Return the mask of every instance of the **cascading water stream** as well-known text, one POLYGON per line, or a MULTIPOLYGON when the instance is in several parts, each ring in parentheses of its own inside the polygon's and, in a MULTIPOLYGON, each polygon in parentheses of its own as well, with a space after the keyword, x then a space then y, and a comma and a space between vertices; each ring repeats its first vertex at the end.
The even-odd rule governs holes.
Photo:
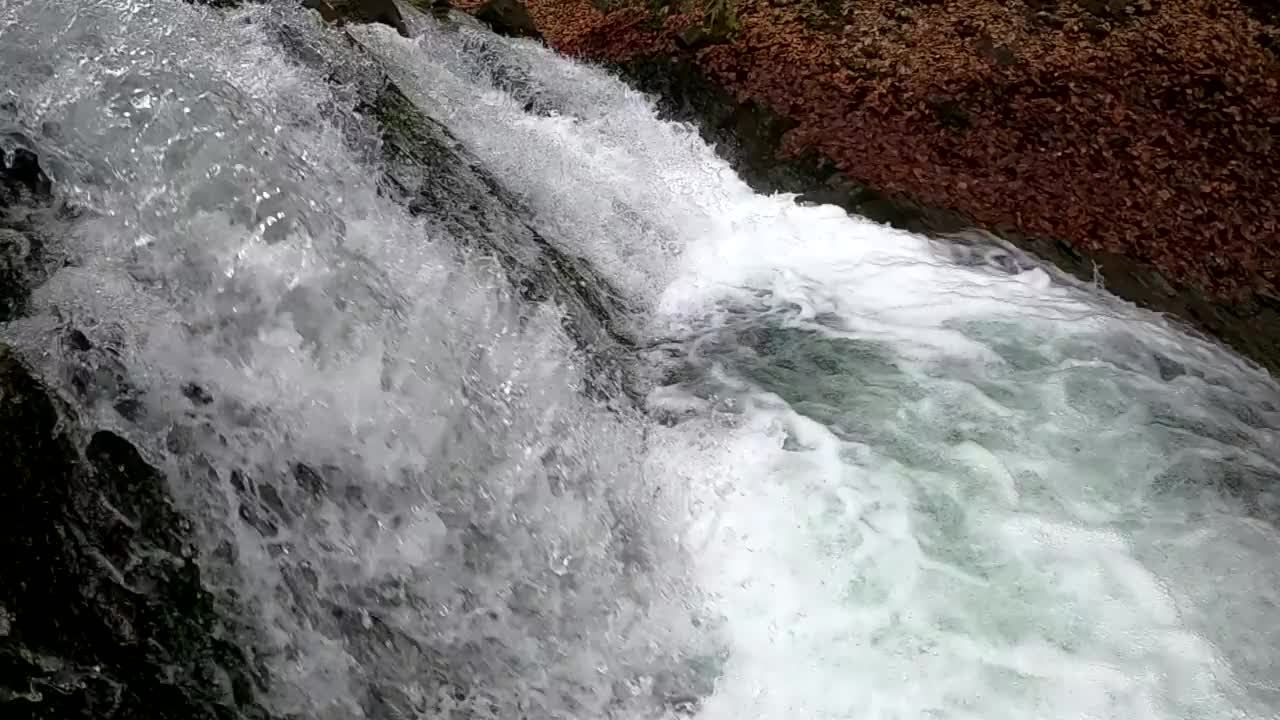
POLYGON ((377 25, 334 30, 290 2, 224 12, 177 2, 10 0, 0 8, 0 59, 11 77, 0 111, 4 143, 33 145, 65 201, 75 206, 28 313, 0 330, 85 415, 142 446, 197 529, 204 584, 232 609, 265 679, 259 699, 271 714, 309 718, 1060 718, 1263 718, 1280 712, 1278 388, 1262 371, 1156 317, 1032 263, 960 263, 963 249, 747 188, 691 128, 659 120, 650 101, 602 71, 467 24, 413 18, 414 39, 377 25), (396 161, 377 128, 419 121, 366 111, 386 75, 434 124, 406 133, 436 150, 396 161), (594 375, 604 357, 621 366, 637 406, 594 375), (584 340, 587 319, 625 340, 613 344, 584 340))

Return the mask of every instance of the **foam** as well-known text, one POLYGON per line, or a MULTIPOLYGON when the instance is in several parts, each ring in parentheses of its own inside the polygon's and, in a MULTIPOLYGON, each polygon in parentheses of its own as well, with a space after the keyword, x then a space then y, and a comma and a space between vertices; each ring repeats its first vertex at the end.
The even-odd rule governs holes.
MULTIPOLYGON (((647 461, 688 503, 683 538, 729 647, 722 674, 699 717, 814 718, 1147 718, 1266 716, 1273 698, 1238 678, 1256 676, 1271 660, 1230 661, 1217 636, 1203 632, 1216 607, 1188 601, 1222 580, 1210 572, 1172 573, 1152 556, 1154 527, 1178 535, 1197 522, 1232 528, 1244 510, 1227 495, 1206 506, 1153 492, 1159 477, 1191 450, 1222 458, 1221 427, 1275 456, 1275 423, 1242 425, 1228 416, 1213 386, 1246 404, 1276 397, 1271 380, 1221 349, 1049 267, 959 267, 944 246, 823 207, 798 207, 790 196, 756 196, 684 127, 656 122, 650 105, 605 75, 570 65, 528 42, 486 39, 487 59, 522 69, 535 79, 519 88, 479 84, 465 39, 427 29, 412 42, 372 29, 363 36, 422 102, 446 105, 458 132, 497 173, 524 192, 550 236, 587 258, 651 310, 646 319, 681 380, 651 393, 650 409, 679 421, 647 461), (633 211, 661 240, 618 227, 633 211), (544 101, 542 114, 525 113, 529 87, 544 101), (1169 433, 1163 412, 1200 431, 1169 433), (1160 367, 1182 366, 1182 376, 1165 380, 1160 367), (743 348, 741 334, 764 339, 743 348)), ((1275 553, 1249 551, 1247 565, 1271 573, 1275 553)))
POLYGON ((145 390, 155 426, 189 430, 198 453, 169 452, 148 428, 125 426, 165 463, 186 506, 200 511, 209 582, 249 603, 267 648, 274 710, 319 718, 360 717, 376 692, 423 716, 637 718, 691 712, 702 718, 1244 718, 1276 714, 1274 627, 1280 557, 1261 495, 1219 485, 1222 467, 1277 468, 1275 384, 1235 356, 1047 267, 959 266, 943 245, 823 208, 755 194, 688 127, 659 121, 650 101, 606 74, 529 43, 424 24, 412 41, 381 27, 350 28, 421 107, 439 118, 530 211, 529 220, 562 251, 590 262, 635 309, 652 387, 644 415, 611 412, 581 396, 583 359, 560 329, 561 309, 516 301, 490 262, 457 250, 468 241, 416 220, 378 193, 365 159, 344 142, 341 99, 319 73, 288 63, 265 31, 281 22, 321 48, 334 38, 301 11, 250 7, 229 20, 177 1, 103 4, 83 15, 72 2, 6 5, 5 45, 25 59, 15 85, 40 119, 61 120, 73 135, 49 149, 74 197, 95 210, 70 243, 82 266, 61 271, 37 297, 44 314, 5 333, 42 348, 67 316, 119 329, 118 355, 145 390), (177 389, 196 377, 218 401, 195 411, 177 389), (326 483, 320 500, 306 497, 295 460, 326 483), (23 38, 66 25, 45 54, 23 38), (266 485, 276 488, 289 512, 273 516, 266 485), (247 494, 261 516, 236 514, 247 494))

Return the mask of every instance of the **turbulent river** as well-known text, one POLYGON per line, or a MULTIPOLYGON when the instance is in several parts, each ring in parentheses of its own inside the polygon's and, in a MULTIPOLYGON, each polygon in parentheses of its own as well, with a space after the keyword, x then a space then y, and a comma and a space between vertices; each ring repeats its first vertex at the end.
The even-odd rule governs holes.
POLYGON ((411 16, 411 40, 382 25, 334 29, 290 2, 221 10, 168 0, 0 0, 0 144, 35 151, 70 213, 59 218, 50 264, 24 316, 0 326, 0 340, 18 349, 88 420, 130 439, 165 476, 176 504, 193 523, 204 587, 223 600, 264 679, 255 701, 276 718, 701 718, 707 720, 1137 718, 1267 718, 1280 714, 1280 394, 1270 377, 1217 346, 1009 249, 927 239, 784 196, 756 195, 691 127, 661 120, 651 100, 607 73, 465 23, 411 16), (371 114, 370 99, 390 80, 409 103, 371 114), (379 127, 402 130, 398 148, 379 127))

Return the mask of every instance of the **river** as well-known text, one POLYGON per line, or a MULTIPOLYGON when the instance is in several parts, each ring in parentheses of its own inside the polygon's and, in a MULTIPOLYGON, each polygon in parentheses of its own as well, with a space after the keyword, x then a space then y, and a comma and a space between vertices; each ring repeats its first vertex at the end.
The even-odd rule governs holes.
POLYGON ((1012 250, 927 239, 784 196, 755 194, 690 126, 663 121, 651 100, 604 71, 460 21, 445 25, 414 15, 412 40, 380 25, 334 30, 289 2, 222 11, 171 0, 2 0, 0 142, 37 151, 60 197, 79 210, 58 232, 57 259, 23 317, 0 326, 0 339, 22 350, 86 417, 131 439, 166 476, 177 504, 194 522, 204 586, 236 608, 267 681, 256 699, 277 718, 701 718, 706 720, 1267 718, 1280 714, 1280 392, 1270 376, 1215 344, 1012 250), (388 77, 436 129, 432 154, 393 159, 362 102, 388 77))

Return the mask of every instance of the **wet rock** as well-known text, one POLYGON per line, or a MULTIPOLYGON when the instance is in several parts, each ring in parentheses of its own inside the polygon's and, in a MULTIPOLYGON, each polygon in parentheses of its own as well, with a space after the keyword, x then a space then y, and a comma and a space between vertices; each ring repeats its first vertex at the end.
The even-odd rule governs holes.
POLYGON ((332 3, 327 0, 302 0, 301 5, 306 8, 316 10, 323 20, 327 22, 335 23, 341 21, 342 17, 332 3))
POLYGON ((209 391, 199 384, 192 382, 183 385, 181 389, 182 394, 195 405, 200 406, 207 406, 213 402, 213 396, 209 391))
POLYGON ((1160 353, 1153 353, 1152 359, 1156 366, 1159 377, 1164 382, 1169 382, 1177 378, 1187 374, 1187 369, 1183 364, 1160 353))
POLYGON ((452 0, 409 0, 415 7, 431 15, 438 20, 447 23, 451 21, 456 14, 452 0))
POLYGON ((382 23, 395 29, 402 35, 408 37, 409 33, 407 25, 395 0, 303 0, 303 6, 317 11, 325 21, 340 24, 348 22, 365 23, 382 23))
POLYGON ((23 234, 8 228, 0 228, 0 322, 12 319, 23 313, 26 306, 27 290, 25 281, 32 251, 28 238, 23 234))
POLYGON ((634 344, 625 331, 624 312, 606 299, 620 296, 586 264, 558 250, 527 223, 528 210, 519 206, 512 194, 478 164, 445 127, 422 112, 394 84, 386 84, 372 102, 360 107, 360 111, 380 121, 388 181, 412 213, 428 218, 448 229, 454 238, 486 244, 486 249, 497 257, 523 299, 533 302, 553 298, 570 310, 565 315, 566 331, 588 354, 588 382, 591 394, 611 398, 638 392, 615 358, 634 344))
POLYGON ((86 334, 87 328, 70 328, 61 339, 64 362, 61 367, 61 374, 80 402, 87 407, 98 405, 110 406, 123 417, 132 422, 142 421, 145 413, 139 390, 132 381, 121 357, 120 339, 114 336, 109 328, 96 327, 86 334))
POLYGON ((79 352, 88 352, 93 348, 93 344, 81 330, 75 329, 67 334, 67 341, 70 347, 79 352))
POLYGON ((617 69, 626 76, 640 89, 657 97, 659 111, 668 119, 696 124, 705 139, 716 148, 718 154, 733 163, 753 187, 767 191, 800 192, 811 189, 811 184, 777 161, 783 137, 795 124, 770 112, 758 103, 740 102, 698 70, 693 63, 681 58, 650 57, 619 65, 617 69))
MULTIPOLYGON (((644 393, 622 358, 635 348, 625 319, 630 316, 627 308, 616 307, 620 295, 589 265, 560 251, 529 225, 530 211, 519 203, 517 196, 492 176, 443 125, 418 107, 383 71, 360 53, 358 41, 351 40, 357 50, 338 65, 320 67, 338 83, 349 84, 357 91, 356 115, 369 125, 353 127, 347 139, 356 144, 372 130, 382 139, 373 162, 384 167, 383 192, 403 203, 410 212, 437 225, 464 244, 474 244, 500 261, 515 293, 532 304, 553 300, 566 308, 564 319, 566 333, 585 351, 587 394, 601 399, 633 401, 644 393)), ((537 88, 523 86, 519 67, 496 70, 493 81, 519 98, 524 94, 534 111, 539 105, 537 88)))
POLYGON ((564 108, 564 103, 559 100, 558 93, 539 82, 525 66, 505 51, 500 39, 487 33, 470 36, 464 46, 464 57, 477 76, 486 78, 496 88, 506 93, 522 105, 525 112, 545 116, 560 114, 564 108))
POLYGON ((329 489, 329 483, 319 471, 304 463, 296 463, 293 467, 293 475, 299 486, 310 495, 317 498, 325 496, 329 489))
POLYGON ((28 139, 13 135, 8 140, 20 144, 8 155, 0 149, 0 323, 24 314, 30 290, 39 284, 48 273, 44 234, 40 228, 42 217, 47 214, 52 204, 52 183, 41 167, 36 154, 22 146, 28 139))
POLYGON ((66 427, 75 427, 74 417, 5 348, 0 348, 0 497, 0 563, 0 604, 5 620, 0 639, 0 717, 15 720, 142 720, 178 718, 201 720, 263 719, 268 716, 253 700, 258 684, 201 582, 186 521, 172 505, 164 479, 125 438, 106 431, 94 432, 81 453, 66 427))
POLYGON ((506 36, 541 39, 541 35, 527 9, 519 0, 487 0, 474 11, 474 16, 498 33, 506 36))
POLYGON ((11 157, 7 159, 0 157, 0 187, 9 187, 8 194, 19 188, 24 189, 33 196, 48 196, 52 188, 51 182, 41 167, 37 155, 32 151, 19 147, 13 151, 11 157))

